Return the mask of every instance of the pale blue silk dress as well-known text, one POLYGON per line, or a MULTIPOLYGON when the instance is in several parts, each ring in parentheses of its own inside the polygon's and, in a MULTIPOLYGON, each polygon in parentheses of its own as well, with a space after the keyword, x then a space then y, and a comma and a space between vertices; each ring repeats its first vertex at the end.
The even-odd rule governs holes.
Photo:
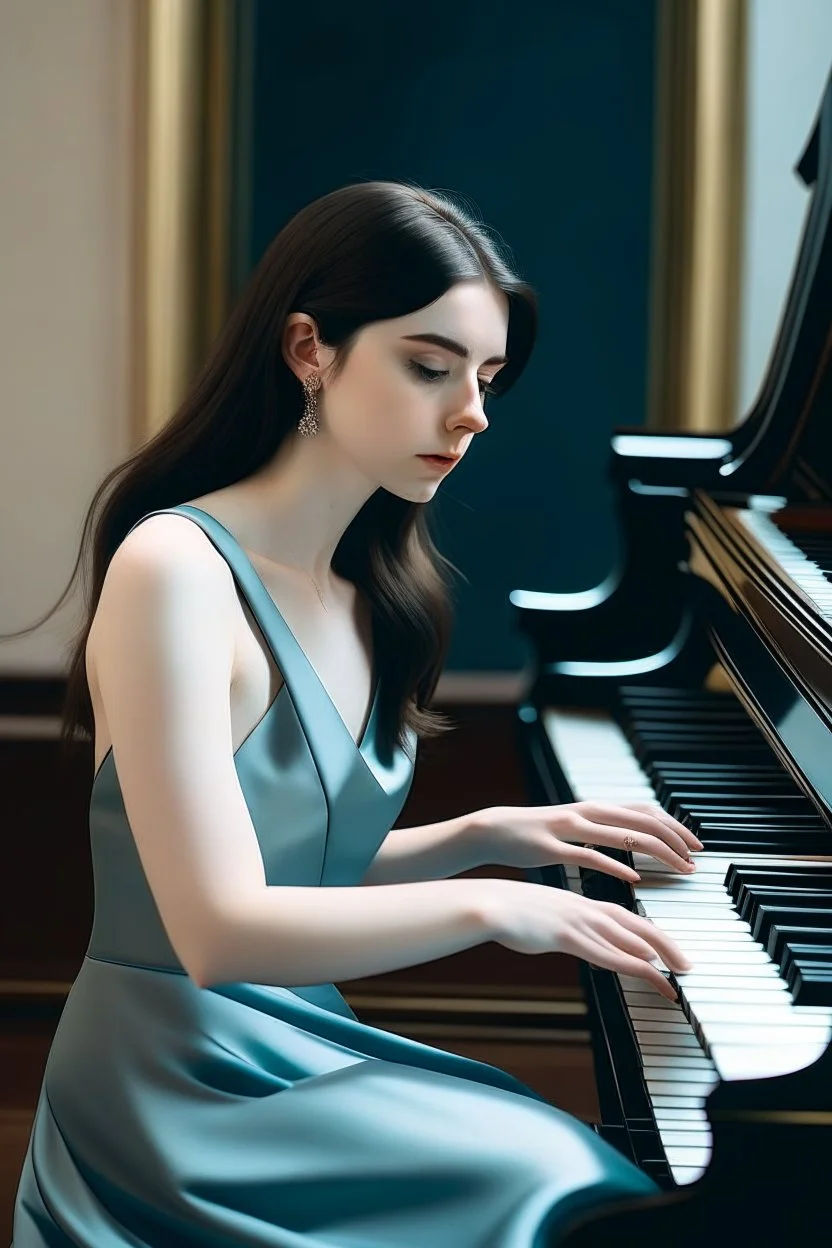
MULTIPOLYGON (((571 1217, 611 1200, 657 1193, 655 1185, 586 1126, 498 1068, 362 1024, 333 984, 284 987, 238 981, 200 989, 184 971, 166 935, 132 838, 111 750, 95 775, 89 808, 96 909, 89 946, 64 1008, 48 1058, 15 1203, 13 1248, 337 1248, 549 1248, 571 1217)), ((164 510, 197 522, 229 565, 285 680, 271 707, 234 755, 236 770, 258 837, 268 884, 320 888, 357 885, 399 815, 412 783, 416 740, 385 753, 378 729, 378 686, 362 740, 356 743, 244 551, 221 523, 199 508, 186 504, 164 510)))

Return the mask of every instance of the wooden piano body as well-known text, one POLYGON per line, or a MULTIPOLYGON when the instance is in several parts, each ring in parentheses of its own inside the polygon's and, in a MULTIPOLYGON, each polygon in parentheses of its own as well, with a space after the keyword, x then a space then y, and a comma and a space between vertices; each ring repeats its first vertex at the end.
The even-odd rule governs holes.
POLYGON ((752 410, 738 427, 722 436, 617 430, 612 443, 612 471, 625 551, 621 567, 597 588, 575 594, 512 593, 517 623, 536 648, 536 675, 518 713, 518 729, 531 790, 538 802, 635 800, 644 791, 691 825, 706 845, 696 877, 672 878, 635 856, 644 884, 631 887, 600 873, 558 867, 529 874, 541 882, 617 902, 656 918, 692 957, 694 971, 678 978, 679 1003, 664 1003, 656 992, 597 967, 581 967, 590 1012, 601 1115, 600 1133, 657 1180, 664 1195, 597 1212, 566 1235, 567 1247, 700 1245, 706 1235, 743 1233, 750 1244, 805 1246, 829 1242, 832 1154, 832 366, 832 76, 797 171, 810 192, 797 260, 765 378, 752 410), (710 689, 715 669, 729 681, 722 693, 710 689))

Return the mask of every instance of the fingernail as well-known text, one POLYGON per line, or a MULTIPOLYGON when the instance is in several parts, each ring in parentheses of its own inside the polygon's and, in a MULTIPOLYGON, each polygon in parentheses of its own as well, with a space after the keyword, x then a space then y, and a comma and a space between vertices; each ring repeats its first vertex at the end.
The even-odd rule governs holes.
POLYGON ((704 849, 704 844, 696 838, 696 844, 695 848, 700 851, 704 849))
POLYGON ((696 871, 696 866, 692 861, 688 860, 685 865, 683 869, 688 873, 692 873, 696 871))

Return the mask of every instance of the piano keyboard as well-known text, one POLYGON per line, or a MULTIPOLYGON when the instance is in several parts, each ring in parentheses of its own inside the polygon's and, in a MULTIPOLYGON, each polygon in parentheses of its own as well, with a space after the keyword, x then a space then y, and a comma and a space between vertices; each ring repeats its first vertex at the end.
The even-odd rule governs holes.
POLYGON ((813 542, 808 534, 798 535, 799 545, 782 531, 766 513, 743 509, 736 513, 744 527, 772 557, 797 588, 805 595, 822 618, 832 620, 832 585, 826 573, 819 563, 821 559, 829 566, 824 556, 828 555, 829 539, 827 535, 822 535, 813 542), (807 550, 815 557, 810 558, 807 550))
MULTIPOLYGON (((697 871, 688 877, 670 870, 648 855, 633 853, 633 864, 643 880, 631 886, 639 911, 671 935, 693 964, 693 970, 678 978, 680 1000, 672 1003, 639 978, 617 975, 644 1062, 643 1072, 665 1153, 676 1184, 687 1184, 701 1176, 711 1157, 711 1136, 704 1100, 721 1079, 753 1078, 791 1073, 815 1061, 825 1050, 832 1035, 832 1007, 796 1005, 778 967, 738 913, 724 882, 731 864, 789 867, 804 860, 794 855, 709 851, 703 834, 694 828, 707 849, 694 855, 697 871)), ((607 711, 549 707, 541 711, 542 725, 575 799, 661 804, 624 731, 607 711)), ((582 893, 580 868, 565 868, 569 888, 582 893)))

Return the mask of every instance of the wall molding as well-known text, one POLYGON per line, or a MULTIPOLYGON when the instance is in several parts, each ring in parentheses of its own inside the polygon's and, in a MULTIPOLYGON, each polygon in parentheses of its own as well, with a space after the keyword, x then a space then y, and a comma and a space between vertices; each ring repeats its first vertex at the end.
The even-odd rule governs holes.
POLYGON ((745 206, 747 40, 747 0, 657 0, 657 47, 653 206, 647 422, 652 428, 703 431, 725 430, 735 425, 739 369, 742 262, 745 206))
POLYGON ((133 268, 135 326, 131 439, 138 446, 162 427, 174 412, 228 312, 234 57, 237 6, 229 0, 147 0, 135 7, 137 145, 135 155, 136 215, 133 268))
MULTIPOLYGON (((59 740, 61 718, 58 710, 65 681, 52 677, 20 679, 16 677, 0 680, 0 740, 59 740)), ((433 706, 518 706, 531 684, 531 674, 510 672, 446 672, 441 676, 434 698, 433 706)), ((78 735, 77 739, 87 742, 87 738, 78 735)))

